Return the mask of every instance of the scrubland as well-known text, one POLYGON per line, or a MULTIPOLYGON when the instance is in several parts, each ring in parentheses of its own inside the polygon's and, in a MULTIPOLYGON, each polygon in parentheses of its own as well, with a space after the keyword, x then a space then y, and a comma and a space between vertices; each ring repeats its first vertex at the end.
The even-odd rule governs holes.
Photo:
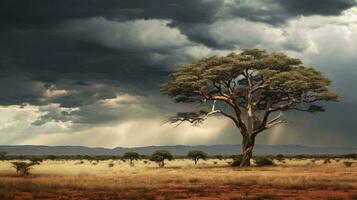
POLYGON ((71 199, 86 199, 90 200, 115 199, 200 199, 204 200, 225 199, 229 200, 250 199, 357 199, 357 161, 342 159, 331 159, 331 163, 324 163, 323 159, 318 160, 312 159, 292 159, 274 160, 274 166, 262 167, 234 168, 229 166, 231 159, 220 160, 216 159, 201 160, 196 166, 192 160, 184 159, 176 159, 166 162, 165 168, 158 168, 157 163, 146 160, 134 161, 134 166, 130 166, 128 162, 117 160, 92 161, 84 160, 46 160, 39 165, 33 167, 30 176, 24 177, 18 176, 12 167, 10 161, 0 161, 0 200, 14 199, 18 200, 35 199, 56 199, 60 200, 71 199), (352 166, 348 167, 343 162, 353 162, 352 166))

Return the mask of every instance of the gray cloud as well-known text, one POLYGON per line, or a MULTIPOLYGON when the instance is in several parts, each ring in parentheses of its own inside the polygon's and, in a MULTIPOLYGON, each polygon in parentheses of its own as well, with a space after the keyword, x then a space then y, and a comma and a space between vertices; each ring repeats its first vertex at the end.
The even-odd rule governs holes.
POLYGON ((222 15, 228 17, 241 17, 251 21, 265 22, 271 24, 281 24, 292 18, 303 16, 319 15, 326 16, 333 16, 341 14, 341 12, 347 9, 354 7, 356 4, 356 0, 316 0, 312 1, 306 0, 267 0, 263 1, 259 0, 227 0, 222 15))
MULTIPOLYGON (((136 123, 140 123, 142 135, 148 123, 145 118, 155 118, 155 122, 159 123, 170 114, 190 108, 183 105, 177 105, 159 94, 158 85, 167 79, 168 74, 178 65, 191 62, 200 58, 216 54, 224 54, 244 48, 262 48, 272 51, 282 51, 300 58, 308 65, 316 66, 334 81, 333 87, 342 95, 342 103, 329 105, 327 113, 312 119, 310 131, 316 131, 319 138, 327 131, 329 136, 321 145, 331 143, 338 133, 347 140, 341 139, 341 144, 351 144, 352 133, 356 128, 353 122, 354 107, 357 94, 349 89, 357 78, 355 53, 357 49, 352 44, 356 44, 356 1, 348 0, 317 0, 313 1, 297 0, 269 0, 265 1, 251 0, 151 0, 124 1, 68 0, 59 1, 37 0, 29 2, 18 0, 2 0, 0 4, 0 97, 0 104, 4 114, 0 116, 0 120, 4 125, 0 127, 0 134, 7 132, 19 133, 1 140, 0 143, 13 143, 17 141, 33 141, 31 135, 41 135, 47 133, 67 135, 73 133, 88 135, 102 128, 113 134, 118 126, 127 131, 133 131, 136 123), (341 123, 338 116, 341 111, 347 114, 345 123, 341 123), (9 115, 13 111, 17 116, 9 115), (26 135, 26 130, 31 133, 26 135)), ((225 136, 219 141, 215 141, 221 136, 215 135, 204 141, 209 143, 233 141, 237 134, 227 126, 223 131, 225 136)), ((284 138, 301 143, 307 142, 293 137, 282 136, 272 142, 284 143, 284 138)), ((291 132, 296 136, 305 126, 291 124, 291 132)), ((158 125, 153 126, 152 131, 163 133, 158 125)), ((269 143, 269 137, 264 137, 258 142, 269 143)), ((163 142, 174 143, 169 135, 163 142)), ((292 118, 299 120, 301 116, 293 113, 292 118)), ((188 128, 173 132, 189 132, 188 128)), ((184 141, 182 137, 175 138, 180 142, 184 141)), ((162 130, 168 131, 167 127, 162 130)))

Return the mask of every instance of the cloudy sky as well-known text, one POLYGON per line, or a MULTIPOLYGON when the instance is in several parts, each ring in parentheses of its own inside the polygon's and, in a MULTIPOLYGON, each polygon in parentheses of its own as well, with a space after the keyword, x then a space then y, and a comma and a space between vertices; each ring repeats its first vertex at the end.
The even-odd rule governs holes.
POLYGON ((242 48, 260 48, 270 51, 279 51, 302 59, 306 65, 316 67, 334 81, 332 88, 341 95, 341 102, 327 104, 327 112, 315 114, 303 113, 285 113, 289 123, 262 134, 256 141, 260 144, 298 144, 314 146, 357 146, 357 90, 355 85, 357 80, 357 0, 149 0, 30 0, 1 0, 0 8, 0 144, 82 145, 107 147, 188 144, 230 144, 241 143, 240 135, 229 120, 222 118, 211 118, 198 128, 185 125, 177 127, 162 122, 175 112, 189 110, 190 106, 175 103, 159 93, 159 85, 167 80, 168 74, 180 64, 192 62, 203 57, 239 52, 242 48))

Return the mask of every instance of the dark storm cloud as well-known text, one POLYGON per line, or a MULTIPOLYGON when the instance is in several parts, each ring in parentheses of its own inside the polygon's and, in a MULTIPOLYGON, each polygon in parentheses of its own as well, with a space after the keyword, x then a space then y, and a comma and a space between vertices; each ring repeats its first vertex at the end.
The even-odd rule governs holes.
POLYGON ((226 11, 225 15, 229 17, 241 17, 247 19, 247 20, 263 22, 271 24, 281 24, 292 18, 300 16, 321 15, 328 16, 339 15, 343 11, 357 5, 355 0, 288 0, 267 0, 263 1, 259 0, 235 0, 226 6, 226 11))
POLYGON ((15 27, 19 28, 41 28, 54 26, 63 21, 70 19, 81 19, 96 16, 102 16, 108 18, 113 18, 121 20, 158 18, 167 19, 174 19, 179 22, 206 22, 212 20, 215 14, 222 5, 223 0, 167 0, 127 0, 123 1, 111 0, 97 1, 99 0, 63 0, 59 1, 43 0, 34 0, 30 1, 18 0, 4 0, 0 2, 0 22, 3 28, 15 27))
POLYGON ((307 0, 278 0, 279 4, 288 11, 297 15, 337 15, 341 14, 341 12, 345 10, 355 6, 357 1, 353 0, 313 0, 315 1, 307 0))
MULTIPOLYGON (((224 2, 223 0, 64 0, 57 1, 48 0, 1 0, 0 5, 0 87, 0 105, 21 105, 25 103, 44 106, 51 104, 58 104, 65 109, 79 107, 83 110, 70 113, 79 116, 89 115, 99 110, 85 106, 91 105, 100 100, 114 98, 118 92, 129 92, 135 94, 147 94, 158 90, 158 85, 166 79, 168 74, 178 64, 191 61, 196 58, 190 57, 189 48, 199 48, 208 46, 218 50, 232 49, 237 41, 225 41, 220 43, 208 36, 208 26, 220 20, 243 18, 253 23, 256 21, 277 24, 283 23, 292 18, 302 15, 336 15, 355 5, 356 1, 340 0, 316 0, 312 1, 298 0, 271 0, 263 1, 241 0, 224 2), (150 32, 150 38, 141 39, 140 31, 146 34, 150 32)), ((52 109, 44 111, 50 113, 33 124, 40 125, 50 120, 61 121, 73 120, 68 113, 52 109)), ((260 41, 244 38, 244 46, 249 46, 260 41)), ((94 122, 99 119, 86 117, 81 120, 94 122)), ((106 119, 103 113, 102 120, 106 119)))

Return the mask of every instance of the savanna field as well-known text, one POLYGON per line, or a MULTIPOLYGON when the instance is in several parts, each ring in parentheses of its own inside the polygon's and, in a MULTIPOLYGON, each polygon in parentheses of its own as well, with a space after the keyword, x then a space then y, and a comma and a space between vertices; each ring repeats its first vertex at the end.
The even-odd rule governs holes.
POLYGON ((177 159, 170 161, 166 161, 164 168, 159 168, 157 163, 143 159, 134 161, 134 166, 130 166, 128 161, 116 160, 89 161, 85 160, 46 160, 32 168, 29 176, 22 177, 17 174, 10 161, 0 161, 0 200, 30 200, 34 199, 47 200, 54 199, 61 200, 72 199, 85 200, 143 199, 147 200, 160 199, 192 199, 213 200, 224 199, 228 200, 249 199, 328 199, 332 200, 343 199, 357 199, 357 164, 355 160, 343 159, 295 159, 286 158, 281 160, 274 159, 274 166, 266 166, 260 167, 254 166, 254 160, 252 167, 236 168, 230 166, 232 159, 209 159, 199 161, 196 166, 192 160, 186 159, 177 159))

